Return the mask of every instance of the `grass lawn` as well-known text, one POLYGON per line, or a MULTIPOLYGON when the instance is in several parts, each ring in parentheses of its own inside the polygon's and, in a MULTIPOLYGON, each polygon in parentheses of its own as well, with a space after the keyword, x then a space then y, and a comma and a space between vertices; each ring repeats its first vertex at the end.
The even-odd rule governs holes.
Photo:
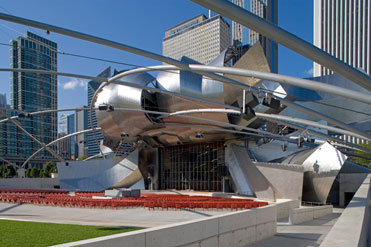
POLYGON ((137 230, 141 228, 103 227, 101 226, 88 226, 64 224, 29 222, 22 221, 0 220, 0 247, 13 246, 48 246, 86 239, 103 236, 137 230))

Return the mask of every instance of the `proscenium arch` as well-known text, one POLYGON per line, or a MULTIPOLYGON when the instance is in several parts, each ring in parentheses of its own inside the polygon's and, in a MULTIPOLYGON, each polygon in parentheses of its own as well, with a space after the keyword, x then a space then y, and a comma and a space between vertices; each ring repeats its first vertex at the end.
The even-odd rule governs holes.
MULTIPOLYGON (((96 95, 102 88, 110 83, 121 84, 121 85, 130 86, 143 89, 167 94, 213 104, 232 109, 238 110, 239 108, 213 101, 203 99, 203 98, 165 91, 160 89, 148 87, 122 81, 114 81, 130 74, 141 73, 149 71, 160 70, 178 70, 178 67, 167 65, 161 65, 157 66, 153 66, 135 69, 123 72, 111 78, 107 81, 107 78, 89 77, 90 76, 72 74, 68 73, 46 71, 40 70, 14 69, 0 69, 0 71, 12 71, 29 72, 51 74, 61 75, 73 77, 77 77, 101 81, 106 81, 108 82, 102 84, 95 94, 96 95)), ((318 118, 321 118, 333 124, 363 136, 362 138, 370 139, 370 136, 366 133, 365 133, 334 119, 328 117, 322 114, 288 101, 282 98, 272 95, 270 97, 275 97, 288 107, 292 107, 298 110, 318 118)), ((256 72, 256 71, 229 68, 197 65, 194 66, 197 68, 193 68, 194 64, 189 66, 193 69, 210 69, 213 71, 223 70, 223 72, 232 74, 241 75, 241 70, 242 71, 246 71, 250 74, 242 74, 244 76, 254 76, 258 78, 272 79, 266 76, 273 73, 256 72), (260 75, 262 74, 266 74, 265 76, 260 75)), ((360 93, 355 91, 349 90, 349 93, 357 95, 357 93, 371 101, 371 97, 369 95, 360 93)), ((312 81, 301 79, 303 80, 301 84, 307 84, 305 88, 313 89, 309 84, 316 83, 312 81)), ((285 83, 292 80, 286 78, 289 76, 284 76, 281 81, 285 83)), ((248 87, 250 89, 257 91, 264 91, 264 89, 259 89, 248 87)), ((334 86, 331 87, 337 88, 336 91, 343 90, 342 88, 334 86)), ((92 98, 91 107, 94 105, 95 97, 92 98)), ((295 79, 293 76, 291 79, 295 79)))
MULTIPOLYGON (((279 97, 271 95, 271 96, 281 100, 281 103, 289 107, 293 107, 295 109, 316 117, 321 118, 331 123, 342 127, 363 137, 360 137, 365 139, 370 140, 371 136, 342 122, 332 118, 326 116, 320 113, 314 111, 307 108, 291 102, 279 97)), ((152 69, 161 70, 178 70, 180 69, 173 66, 164 65, 154 66, 142 68, 133 69, 128 71, 123 72, 112 77, 106 82, 102 83, 93 96, 91 103, 91 108, 95 103, 97 95, 103 88, 111 83, 116 83, 115 81, 125 76, 138 73, 142 73, 148 71, 152 71, 152 69)), ((210 69, 216 73, 219 69, 224 72, 233 71, 238 74, 241 69, 237 69, 237 73, 233 68, 228 70, 224 70, 225 67, 215 67, 209 66, 197 65, 195 69, 200 68, 207 71, 210 69)), ((241 83, 237 82, 238 86, 251 91, 257 92, 265 90, 263 89, 258 89, 243 84, 241 87, 241 83)), ((361 94, 365 100, 369 105, 371 102, 371 96, 369 95, 357 92, 357 94, 361 94)), ((340 87, 332 86, 338 90, 342 89, 340 87)), ((189 65, 192 71, 194 65, 189 65)), ((287 78, 284 78, 283 81, 287 81, 287 78)), ((308 81, 307 83, 312 83, 312 81, 308 81)), ((351 90, 353 94, 356 91, 351 90)), ((234 82, 233 85, 237 85, 234 82)), ((266 73, 269 74, 274 74, 272 73, 266 73)), ((323 84, 322 82, 318 84, 323 84)), ((344 91, 344 89, 341 90, 344 91)))

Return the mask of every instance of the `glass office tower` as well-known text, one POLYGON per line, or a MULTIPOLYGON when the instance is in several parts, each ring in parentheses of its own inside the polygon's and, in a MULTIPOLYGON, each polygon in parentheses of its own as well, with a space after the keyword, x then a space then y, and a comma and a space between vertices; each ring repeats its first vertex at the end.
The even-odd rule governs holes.
MULTIPOLYGON (((11 85, 10 95, 11 101, 11 109, 21 112, 32 112, 50 109, 57 109, 57 75, 38 74, 21 72, 22 73, 13 72, 10 77, 11 85)), ((31 69, 57 71, 57 44, 51 41, 30 32, 27 32, 25 37, 20 37, 10 42, 10 68, 31 69)), ((36 137, 37 139, 46 144, 56 139, 57 135, 57 113, 34 115, 33 118, 28 120, 25 129, 36 137)), ((21 132, 17 133, 17 143, 14 152, 19 158, 25 158, 41 147, 33 141, 27 136, 21 132)), ((49 160, 54 159, 46 150, 38 154, 38 158, 44 160, 49 160)))
MULTIPOLYGON (((87 135, 87 146, 87 154, 89 157, 94 155, 99 154, 99 148, 94 138, 93 133, 89 132, 87 135)), ((90 107, 91 103, 91 101, 96 90, 99 88, 100 84, 99 82, 91 81, 89 81, 87 86, 88 94, 88 107, 90 107)), ((96 77, 100 77, 107 78, 111 76, 111 67, 108 67, 96 77)), ((93 111, 92 114, 93 125, 95 128, 98 127, 96 117, 95 111, 93 111)), ((92 128, 90 120, 90 111, 88 111, 87 116, 87 128, 90 129, 92 128)), ((97 129, 96 134, 97 138, 99 142, 103 140, 103 134, 98 130, 97 129)))
MULTIPOLYGON (((278 47, 277 43, 271 40, 252 30, 250 30, 249 38, 249 42, 250 46, 254 45, 258 40, 262 46, 268 62, 270 66, 272 72, 277 73, 278 71, 278 47)), ((272 23, 277 25, 278 21, 278 0, 250 0, 250 12, 272 23)))
MULTIPOLYGON (((371 76, 371 20, 371 0, 341 0, 337 1, 331 0, 314 0, 314 32, 313 39, 316 46, 346 63, 365 72, 371 76)), ((314 62, 314 77, 334 74, 331 70, 314 62)))

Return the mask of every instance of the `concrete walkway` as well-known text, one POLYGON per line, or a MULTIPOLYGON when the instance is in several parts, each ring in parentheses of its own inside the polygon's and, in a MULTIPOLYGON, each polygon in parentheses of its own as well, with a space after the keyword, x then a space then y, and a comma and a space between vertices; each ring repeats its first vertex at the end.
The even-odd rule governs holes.
POLYGON ((270 247, 274 246, 287 247, 310 247, 319 246, 325 237, 337 220, 342 213, 343 209, 334 208, 334 213, 311 221, 296 225, 290 225, 287 219, 277 222, 277 233, 275 236, 256 243, 249 245, 249 247, 270 247))
POLYGON ((210 217, 211 216, 224 214, 230 212, 229 210, 221 211, 209 211, 187 210, 171 210, 167 211, 157 210, 150 210, 143 208, 111 209, 79 208, 58 207, 46 206, 41 206, 29 204, 20 204, 0 203, 0 219, 4 219, 28 221, 43 222, 71 224, 88 225, 113 226, 152 227, 192 220, 210 217))

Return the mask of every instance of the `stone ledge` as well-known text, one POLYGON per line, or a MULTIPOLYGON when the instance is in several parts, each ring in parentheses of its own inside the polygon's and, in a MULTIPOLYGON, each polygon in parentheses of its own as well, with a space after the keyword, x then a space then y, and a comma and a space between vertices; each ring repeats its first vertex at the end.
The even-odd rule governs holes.
POLYGON ((229 213, 221 216, 213 216, 206 219, 200 219, 142 230, 80 241, 68 243, 56 246, 62 247, 73 246, 86 246, 90 247, 103 246, 121 247, 130 246, 139 246, 143 247, 158 246, 229 246, 232 244, 235 246, 242 246, 271 237, 276 234, 276 218, 277 216, 276 205, 269 205, 264 207, 229 213))

